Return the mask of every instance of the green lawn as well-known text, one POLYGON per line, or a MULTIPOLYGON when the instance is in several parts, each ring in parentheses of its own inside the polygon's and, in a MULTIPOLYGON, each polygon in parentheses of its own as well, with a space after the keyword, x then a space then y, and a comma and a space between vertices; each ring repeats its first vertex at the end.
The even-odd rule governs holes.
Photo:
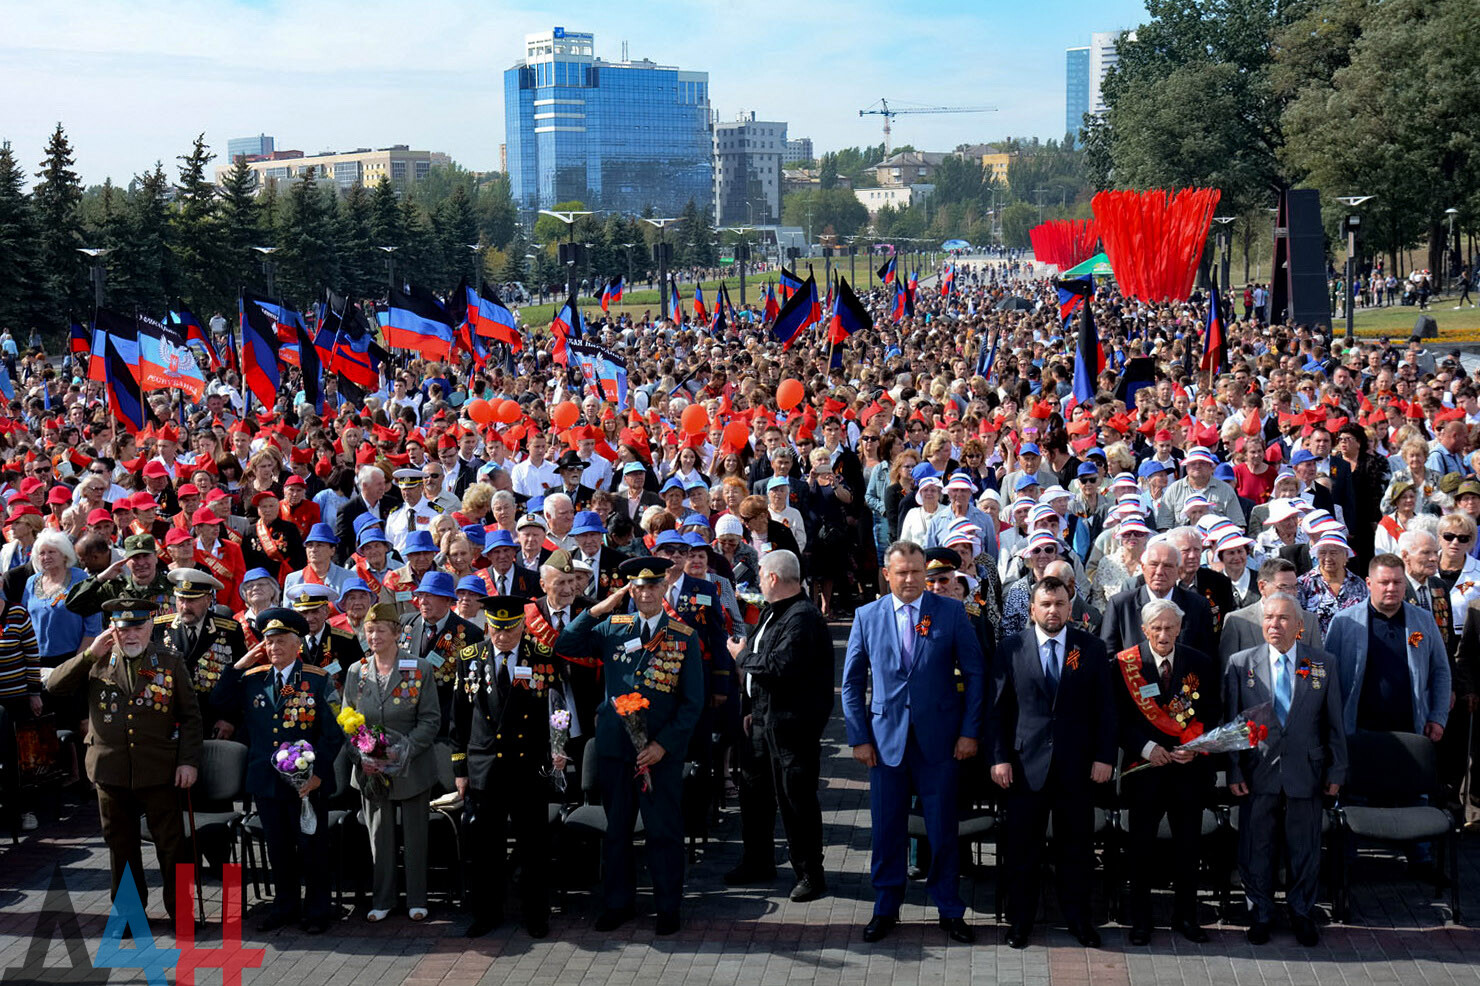
MULTIPOLYGON (((1404 307, 1396 305, 1386 308, 1357 310, 1354 321, 1355 330, 1361 338, 1374 338, 1385 335, 1395 339, 1408 337, 1421 312, 1414 306, 1404 307)), ((1426 314, 1433 317, 1438 327, 1440 340, 1467 341, 1480 340, 1480 308, 1466 307, 1459 311, 1453 311, 1453 297, 1431 303, 1426 314)), ((1344 333, 1345 319, 1333 319, 1333 325, 1338 336, 1344 333)))

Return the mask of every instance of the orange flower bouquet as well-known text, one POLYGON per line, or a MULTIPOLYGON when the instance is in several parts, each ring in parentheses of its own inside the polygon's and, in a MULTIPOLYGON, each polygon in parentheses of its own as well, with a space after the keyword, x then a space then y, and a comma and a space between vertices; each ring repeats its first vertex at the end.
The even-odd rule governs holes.
MULTIPOLYGON (((637 752, 641 752, 648 744, 647 728, 643 711, 650 707, 650 700, 637 691, 613 697, 612 704, 637 752)), ((636 770, 635 776, 641 779, 643 791, 651 791, 651 778, 647 766, 639 766, 636 770)))

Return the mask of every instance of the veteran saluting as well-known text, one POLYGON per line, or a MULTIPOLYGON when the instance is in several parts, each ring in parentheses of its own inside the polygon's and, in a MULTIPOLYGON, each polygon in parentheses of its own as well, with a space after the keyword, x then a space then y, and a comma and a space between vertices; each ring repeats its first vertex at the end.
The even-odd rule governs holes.
POLYGON ((570 622, 556 641, 558 653, 598 659, 603 667, 603 699, 597 709, 595 748, 599 759, 598 771, 608 823, 604 841, 604 910, 595 924, 596 931, 612 931, 635 916, 635 882, 632 836, 638 810, 642 813, 657 911, 656 932, 662 936, 678 931, 684 867, 683 832, 680 805, 683 757, 703 706, 704 672, 697 638, 693 629, 667 613, 663 605, 666 571, 672 562, 644 556, 625 561, 618 570, 628 583, 570 622), (648 743, 637 752, 614 700, 635 694, 649 704, 632 715, 642 716, 648 743), (637 611, 612 615, 630 597, 637 611))
POLYGON ((184 843, 182 816, 175 788, 189 788, 196 780, 202 741, 202 718, 188 669, 176 653, 151 646, 154 602, 120 596, 100 604, 111 623, 85 651, 56 667, 48 682, 48 691, 62 696, 86 689, 89 714, 86 761, 87 774, 96 785, 103 837, 110 851, 111 891, 115 897, 127 866, 143 903, 148 903, 141 853, 140 816, 147 818, 161 868, 165 907, 173 921, 175 914, 175 865, 189 860, 184 843))

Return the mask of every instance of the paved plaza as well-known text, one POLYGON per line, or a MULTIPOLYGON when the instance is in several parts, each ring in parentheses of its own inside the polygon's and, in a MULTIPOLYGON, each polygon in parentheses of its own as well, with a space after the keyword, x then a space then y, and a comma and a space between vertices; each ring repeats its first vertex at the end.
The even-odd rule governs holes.
MULTIPOLYGON (((817 902, 795 905, 787 899, 789 867, 768 888, 731 890, 720 879, 739 856, 737 813, 730 809, 689 877, 682 932, 672 938, 654 939, 650 898, 639 899, 647 914, 613 935, 599 935, 590 928, 600 906, 585 886, 567 893, 565 912, 553 915, 550 939, 534 942, 512 923, 473 943, 461 937, 469 918, 434 902, 430 921, 413 925, 401 911, 377 926, 352 916, 317 938, 291 928, 260 937, 247 925, 245 945, 266 948, 261 969, 245 971, 243 981, 256 986, 438 986, 506 983, 533 986, 778 986, 805 983, 821 986, 934 986, 971 983, 1080 984, 1287 983, 1293 986, 1480 982, 1480 931, 1448 923, 1448 901, 1405 877, 1402 861, 1363 860, 1350 925, 1327 926, 1319 947, 1305 950, 1281 927, 1268 947, 1252 948, 1239 925, 1217 923, 1211 892, 1204 894, 1203 918, 1211 924, 1212 943, 1196 947, 1159 929, 1149 948, 1131 948, 1121 925, 1104 927, 1105 948, 1086 951, 1054 924, 1054 904, 1027 951, 1014 951, 1000 944, 1003 931, 992 923, 994 878, 990 867, 966 874, 963 887, 980 940, 976 946, 949 945, 924 902, 923 884, 912 883, 899 930, 880 945, 864 946, 859 935, 870 915, 868 794, 865 775, 844 744, 841 714, 836 709, 825 742, 823 801, 830 894, 817 902)), ((36 973, 33 931, 58 865, 90 957, 95 956, 108 909, 107 868, 94 805, 72 798, 43 818, 41 831, 0 849, 0 986, 65 981, 60 972, 36 973)), ((1462 906, 1469 916, 1480 915, 1480 841, 1466 842, 1461 863, 1462 906)), ((210 880, 206 890, 207 925, 197 941, 208 948, 220 944, 220 884, 210 880)), ((168 947, 152 853, 145 851, 158 944, 168 947)), ((86 982, 145 982, 135 970, 119 969, 86 982)), ((59 937, 48 948, 46 966, 68 965, 68 951, 59 937)), ((219 971, 198 972, 201 986, 222 982, 219 971)), ((846 627, 836 628, 838 667, 846 627)), ((1097 890, 1096 913, 1103 920, 1107 909, 1097 890)))

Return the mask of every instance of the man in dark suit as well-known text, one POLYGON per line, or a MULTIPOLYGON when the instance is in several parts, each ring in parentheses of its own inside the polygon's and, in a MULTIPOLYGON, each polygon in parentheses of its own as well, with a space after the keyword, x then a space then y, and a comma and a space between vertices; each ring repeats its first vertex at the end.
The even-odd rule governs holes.
MULTIPOLYGON (((1225 621, 1219 640, 1219 658, 1225 664, 1231 655, 1263 643, 1263 599, 1275 593, 1283 593, 1294 596, 1298 589, 1295 564, 1284 558, 1273 558, 1266 561, 1259 571, 1257 583, 1261 598, 1253 603, 1232 613, 1225 621)), ((1303 630, 1301 640, 1321 650, 1323 637, 1317 615, 1303 609, 1300 613, 1303 630)))
POLYGON ((1267 704, 1272 708, 1265 747, 1233 755, 1228 775, 1230 792, 1239 800, 1239 863, 1243 888, 1251 906, 1248 941, 1259 946, 1268 942, 1274 913, 1273 890, 1277 854, 1276 827, 1281 820, 1289 870, 1286 898, 1294 933, 1301 945, 1314 946, 1320 937, 1312 916, 1320 867, 1322 795, 1335 796, 1346 776, 1347 754, 1337 662, 1329 654, 1298 640, 1300 606, 1294 596, 1278 593, 1264 599, 1263 632, 1265 643, 1232 655, 1224 672, 1225 707, 1236 714, 1267 704))
POLYGON ((247 647, 242 629, 233 619, 212 615, 211 608, 222 583, 205 571, 180 567, 169 572, 168 577, 175 587, 175 612, 155 617, 153 624, 153 645, 173 651, 181 657, 190 673, 200 708, 205 735, 210 738, 231 739, 239 722, 234 709, 217 708, 211 701, 211 694, 225 671, 245 654, 247 647))
POLYGON ((381 522, 382 529, 392 509, 398 505, 399 497, 395 502, 387 498, 388 483, 385 474, 378 466, 366 465, 361 467, 357 477, 357 492, 340 508, 335 517, 335 534, 338 539, 335 561, 342 565, 347 562, 357 542, 355 520, 367 513, 373 513, 381 522))
POLYGON ((594 494, 592 489, 581 484, 580 479, 589 463, 585 461, 573 450, 568 450, 554 463, 562 485, 549 493, 562 492, 569 496, 575 509, 579 511, 588 507, 594 494))
POLYGON ((1126 770, 1136 764, 1150 764, 1122 778, 1123 799, 1129 810, 1131 917, 1130 943, 1148 945, 1152 926, 1150 877, 1156 861, 1166 858, 1157 845, 1160 822, 1165 815, 1172 835, 1171 867, 1175 891, 1172 927, 1193 943, 1205 943, 1209 938, 1199 924, 1196 912, 1202 814, 1214 787, 1214 759, 1182 751, 1180 743, 1206 729, 1221 725, 1220 672, 1214 658, 1175 642, 1181 630, 1182 614, 1173 602, 1157 599, 1146 604, 1142 612, 1143 643, 1117 653, 1112 674, 1118 695, 1120 739, 1126 770))
POLYGON ((1099 947, 1100 939, 1087 910, 1093 855, 1093 785, 1106 783, 1112 775, 1117 743, 1115 707, 1110 688, 1110 668, 1104 643, 1096 637, 1067 625, 1071 603, 1066 585, 1058 578, 1044 577, 1034 586, 1030 607, 1031 626, 1005 640, 994 669, 994 690, 988 725, 993 781, 1008 792, 1004 850, 1007 865, 1008 944, 1017 950, 1026 947, 1037 910, 1039 863, 1051 812, 1058 855, 1059 898, 1069 931, 1086 947, 1099 947))
POLYGON ((486 576, 493 584, 493 595, 515 595, 533 599, 541 594, 538 572, 519 566, 515 560, 518 548, 512 534, 501 529, 487 535, 484 547, 484 554, 490 562, 486 576))
POLYGON ((453 690, 460 656, 467 647, 482 642, 485 637, 484 631, 452 611, 456 599, 454 577, 449 573, 433 570, 423 575, 413 594, 412 600, 418 612, 405 621, 401 639, 401 648, 411 656, 427 660, 433 667, 433 673, 443 713, 439 739, 450 735, 453 690))
MULTIPOLYGON (((1457 652, 1459 642, 1454 627, 1449 589, 1437 575, 1439 562, 1439 540, 1432 532, 1417 530, 1403 532, 1398 541, 1398 553, 1404 564, 1405 578, 1405 594, 1404 601, 1415 605, 1431 614, 1438 626, 1447 653, 1452 661, 1457 652)), ((1461 625, 1468 626, 1469 620, 1464 619, 1461 625)))
POLYGON ((875 892, 874 916, 863 932, 865 942, 878 942, 896 926, 906 887, 907 821, 912 791, 920 796, 932 857, 926 885, 950 939, 969 944, 976 936, 964 919, 965 906, 958 891, 958 762, 977 755, 986 694, 984 659, 963 607, 953 600, 924 592, 926 565, 923 549, 910 542, 895 542, 886 552, 884 564, 892 592, 856 611, 847 647, 842 691, 847 737, 855 759, 869 768, 872 833, 872 882, 875 892), (956 690, 959 670, 962 691, 956 690))
POLYGON ((1168 540, 1158 539, 1144 550, 1142 560, 1144 583, 1109 597, 1104 618, 1101 636, 1111 653, 1118 653, 1128 647, 1143 642, 1140 614, 1142 607, 1153 598, 1168 598, 1183 611, 1183 623, 1178 642, 1204 653, 1217 653, 1217 640, 1212 631, 1212 615, 1207 603, 1195 592, 1176 584, 1181 564, 1180 550, 1168 540))
POLYGON ((591 580, 585 594, 597 602, 621 587, 626 581, 620 577, 619 568, 625 557, 620 551, 605 547, 604 540, 607 530, 600 515, 594 511, 584 510, 576 513, 570 532, 579 552, 575 559, 584 563, 592 570, 591 580))
MULTIPOLYGON (((1180 563, 1178 585, 1201 596, 1210 609, 1212 634, 1215 642, 1221 632, 1223 620, 1236 609, 1233 586, 1227 575, 1201 565, 1204 537, 1196 527, 1187 526, 1177 528, 1168 533, 1167 537, 1180 552, 1180 563)), ((1216 648, 1203 653, 1216 653, 1216 648)))
POLYGON ((832 640, 824 618, 803 590, 799 558, 788 552, 772 551, 761 562, 759 585, 768 604, 747 640, 732 638, 728 644, 742 678, 749 744, 742 744, 740 800, 744 850, 740 864, 724 876, 730 886, 774 880, 774 826, 778 803, 796 881, 789 898, 798 903, 818 899, 825 891, 821 810, 817 794, 820 775, 820 742, 833 706, 834 662, 832 640))

